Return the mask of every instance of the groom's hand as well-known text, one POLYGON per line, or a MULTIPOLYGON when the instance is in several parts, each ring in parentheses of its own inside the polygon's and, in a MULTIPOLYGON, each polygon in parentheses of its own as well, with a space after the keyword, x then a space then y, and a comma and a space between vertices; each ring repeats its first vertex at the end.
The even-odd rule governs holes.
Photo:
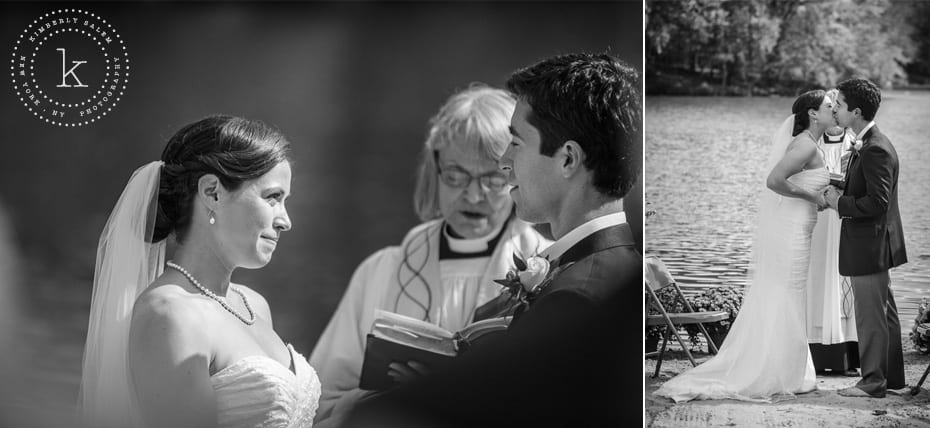
POLYGON ((826 190, 824 194, 824 198, 828 207, 837 210, 837 203, 840 196, 839 190, 833 186, 829 186, 826 190))
POLYGON ((826 193, 827 190, 825 190, 816 196, 815 202, 818 212, 823 210, 827 208, 827 205, 825 197, 826 193))
POLYGON ((407 363, 393 362, 389 365, 388 375, 399 383, 405 383, 416 379, 420 377, 428 375, 431 371, 425 364, 415 361, 408 361, 407 363))

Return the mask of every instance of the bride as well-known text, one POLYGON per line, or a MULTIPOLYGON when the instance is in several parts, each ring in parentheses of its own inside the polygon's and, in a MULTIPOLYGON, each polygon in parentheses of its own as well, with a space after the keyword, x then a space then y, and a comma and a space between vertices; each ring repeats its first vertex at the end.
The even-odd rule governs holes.
POLYGON ((754 241, 751 280, 740 312, 717 355, 706 362, 666 382, 654 393, 680 402, 696 399, 732 399, 752 401, 769 401, 816 389, 815 371, 810 355, 806 333, 806 288, 810 259, 811 237, 818 211, 826 205, 821 191, 829 185, 830 177, 825 165, 822 147, 817 144, 824 130, 835 125, 832 109, 832 100, 821 89, 800 94, 792 106, 793 115, 787 118, 776 133, 766 167, 769 173, 761 198, 758 226, 754 241))
POLYGON ((169 140, 160 159, 136 170, 111 214, 100 239, 81 387, 81 414, 86 427, 170 426, 175 427, 277 427, 310 426, 318 404, 321 383, 306 360, 274 332, 269 307, 263 296, 248 287, 229 282, 234 268, 262 268, 271 258, 281 234, 292 227, 284 205, 290 193, 291 171, 287 155, 288 143, 281 134, 261 123, 228 116, 213 116, 185 126, 169 140), (165 249, 168 236, 175 243, 172 260, 165 262, 165 249))

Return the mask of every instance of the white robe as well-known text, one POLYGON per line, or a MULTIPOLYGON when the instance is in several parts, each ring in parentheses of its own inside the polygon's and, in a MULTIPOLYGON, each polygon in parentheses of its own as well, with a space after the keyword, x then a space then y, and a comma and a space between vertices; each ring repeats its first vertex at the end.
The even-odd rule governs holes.
POLYGON ((504 277, 513 264, 512 253, 527 257, 538 254, 551 243, 526 223, 512 218, 487 263, 478 287, 455 287, 443 291, 438 257, 442 220, 434 220, 415 227, 407 235, 400 246, 387 247, 376 252, 361 263, 354 273, 339 305, 311 354, 310 363, 318 372, 323 388, 316 422, 322 426, 338 424, 339 416, 344 416, 354 403, 368 392, 358 389, 367 335, 373 322, 376 308, 428 320, 450 331, 458 330, 471 321, 475 309, 499 295, 502 287, 492 281, 504 277), (408 284, 402 290, 401 284, 408 284))
MULTIPOLYGON (((814 344, 832 345, 857 340, 854 306, 854 298, 849 279, 840 275, 838 269, 841 220, 835 210, 827 209, 820 212, 811 239, 811 252, 810 271, 807 291, 807 322, 808 342, 814 344)), ((823 145, 826 167, 832 173, 844 174, 847 160, 843 158, 850 148, 851 135, 847 134, 843 142, 823 145)))

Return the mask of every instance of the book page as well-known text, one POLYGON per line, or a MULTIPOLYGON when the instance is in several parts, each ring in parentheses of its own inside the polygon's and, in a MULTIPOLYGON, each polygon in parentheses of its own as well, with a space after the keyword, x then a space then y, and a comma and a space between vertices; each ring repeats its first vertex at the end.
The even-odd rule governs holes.
POLYGON ((454 333, 430 323, 421 320, 387 311, 376 309, 375 318, 373 329, 376 326, 397 328, 419 336, 431 336, 437 338, 451 339, 454 333))
POLYGON ((484 334, 507 329, 512 319, 512 315, 507 317, 491 318, 475 322, 467 326, 460 331, 459 334, 464 340, 469 341, 476 339, 484 334))
POLYGON ((402 345, 409 348, 414 348, 442 355, 453 356, 457 355, 457 351, 454 343, 452 339, 435 337, 430 335, 419 335, 401 327, 374 325, 371 335, 377 338, 402 345))

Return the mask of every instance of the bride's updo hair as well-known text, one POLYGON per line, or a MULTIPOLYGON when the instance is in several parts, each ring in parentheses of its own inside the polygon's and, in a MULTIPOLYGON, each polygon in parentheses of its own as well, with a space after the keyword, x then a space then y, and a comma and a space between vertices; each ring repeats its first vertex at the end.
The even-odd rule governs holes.
POLYGON ((215 115, 184 126, 168 142, 161 156, 164 163, 160 177, 156 216, 152 241, 159 242, 174 232, 178 242, 182 242, 191 222, 194 197, 198 190, 198 179, 206 174, 215 174, 226 189, 235 192, 245 181, 261 177, 280 163, 289 160, 288 153, 289 143, 281 133, 264 123, 231 116, 215 115))
POLYGON ((822 104, 826 95, 825 90, 811 90, 800 95, 795 101, 792 107, 792 112, 794 115, 794 124, 792 136, 796 136, 805 130, 810 126, 810 118, 808 113, 809 109, 818 110, 822 104))

